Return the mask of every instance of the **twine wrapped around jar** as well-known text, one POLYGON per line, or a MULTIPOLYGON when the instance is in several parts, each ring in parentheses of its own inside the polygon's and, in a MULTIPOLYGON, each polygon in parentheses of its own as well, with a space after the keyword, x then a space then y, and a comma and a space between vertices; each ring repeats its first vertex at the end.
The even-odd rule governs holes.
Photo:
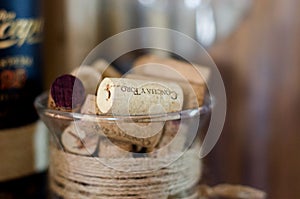
POLYGON ((168 161, 168 157, 160 158, 155 158, 151 157, 108 159, 96 157, 89 157, 76 155, 65 152, 54 147, 51 148, 50 181, 50 185, 53 192, 59 196, 65 198, 78 198, 82 199, 87 198, 103 198, 107 199, 112 198, 116 199, 137 198, 160 198, 158 199, 176 198, 187 199, 198 198, 197 190, 195 188, 201 176, 201 162, 197 155, 197 149, 191 148, 178 159, 166 167, 161 167, 168 161), (117 171, 114 166, 122 167, 122 171, 117 171), (111 168, 106 165, 111 165, 111 168), (156 170, 154 168, 161 168, 156 170))

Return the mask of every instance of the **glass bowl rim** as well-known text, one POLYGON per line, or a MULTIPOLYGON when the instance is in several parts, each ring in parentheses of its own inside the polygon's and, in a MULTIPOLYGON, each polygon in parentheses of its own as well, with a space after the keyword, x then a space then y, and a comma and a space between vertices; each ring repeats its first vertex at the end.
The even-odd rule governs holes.
POLYGON ((43 115, 47 116, 61 119, 66 120, 76 120, 87 119, 91 121, 121 121, 128 122, 132 121, 137 122, 159 122, 171 120, 185 119, 204 115, 210 113, 214 103, 214 98, 210 96, 205 96, 205 99, 203 105, 197 108, 193 109, 188 109, 176 112, 165 113, 146 115, 119 115, 113 114, 115 115, 109 114, 85 114, 78 112, 71 112, 63 111, 52 109, 47 107, 48 95, 49 92, 43 92, 35 98, 34 102, 34 106, 40 116, 43 115))

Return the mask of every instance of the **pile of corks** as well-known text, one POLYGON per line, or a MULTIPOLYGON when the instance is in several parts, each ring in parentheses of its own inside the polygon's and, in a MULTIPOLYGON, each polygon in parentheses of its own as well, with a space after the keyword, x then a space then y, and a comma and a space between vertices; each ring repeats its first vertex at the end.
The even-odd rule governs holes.
POLYGON ((153 55, 146 55, 137 58, 133 65, 132 70, 123 76, 112 66, 102 59, 98 60, 90 66, 81 66, 70 73, 59 76, 52 84, 49 94, 48 103, 49 108, 62 111, 82 113, 84 115, 105 115, 109 117, 121 117, 132 116, 132 121, 139 116, 145 120, 141 121, 127 122, 109 121, 91 122, 87 119, 71 123, 64 131, 61 136, 61 141, 66 151, 80 155, 91 155, 97 150, 99 157, 115 158, 114 157, 130 156, 131 152, 138 153, 140 152, 147 153, 155 151, 168 145, 173 138, 173 144, 155 155, 166 155, 175 151, 179 152, 184 150, 185 136, 189 128, 180 122, 180 117, 167 121, 155 122, 151 122, 151 116, 155 115, 173 113, 178 113, 183 110, 199 108, 203 104, 206 91, 205 81, 209 78, 210 72, 209 68, 188 63, 170 58, 163 58, 153 55), (174 139, 180 130, 180 135, 174 139), (145 121, 146 117, 150 121, 145 121))
MULTIPOLYGON (((145 55, 136 59, 130 72, 122 76, 115 68, 102 59, 97 60, 90 66, 82 66, 76 69, 69 74, 65 74, 59 77, 52 83, 48 100, 48 107, 56 110, 81 113, 86 116, 91 115, 96 115, 119 118, 131 116, 135 118, 151 118, 151 115, 174 113, 189 109, 195 109, 203 105, 207 90, 205 81, 209 80, 210 72, 209 68, 170 58, 164 58, 153 55, 145 55)), ((74 154, 87 156, 94 155, 104 158, 132 157, 132 152, 137 153, 141 152, 146 154, 165 147, 168 149, 160 153, 154 153, 154 157, 171 155, 174 151, 183 151, 186 140, 185 134, 188 130, 188 126, 180 123, 180 117, 174 120, 152 123, 148 121, 125 122, 111 121, 103 121, 95 122, 83 117, 80 121, 73 122, 62 132, 61 141, 65 151, 74 154), (178 137, 172 145, 167 146, 179 132, 183 135, 178 137)), ((199 194, 202 199, 223 199, 227 198, 248 199, 261 199, 266 198, 266 194, 259 190, 244 186, 224 184, 212 188, 202 184, 199 188, 199 194)))

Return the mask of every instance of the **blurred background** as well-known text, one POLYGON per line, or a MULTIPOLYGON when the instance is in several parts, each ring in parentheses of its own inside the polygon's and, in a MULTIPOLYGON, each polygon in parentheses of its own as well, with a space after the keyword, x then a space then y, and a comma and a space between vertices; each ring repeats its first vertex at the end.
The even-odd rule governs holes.
POLYGON ((271 199, 300 198, 300 157, 299 153, 300 139, 300 53, 300 11, 300 1, 292 0, 184 0, 177 1, 171 0, 88 0, 54 0, 45 1, 44 80, 46 90, 57 75, 68 72, 80 64, 87 55, 95 46, 108 37, 125 30, 138 27, 147 26, 167 27, 183 32, 201 43, 207 50, 217 65, 222 75, 226 89, 228 103, 225 127, 215 148, 204 160, 205 164, 203 182, 212 185, 220 183, 227 183, 249 185, 266 191, 271 199))

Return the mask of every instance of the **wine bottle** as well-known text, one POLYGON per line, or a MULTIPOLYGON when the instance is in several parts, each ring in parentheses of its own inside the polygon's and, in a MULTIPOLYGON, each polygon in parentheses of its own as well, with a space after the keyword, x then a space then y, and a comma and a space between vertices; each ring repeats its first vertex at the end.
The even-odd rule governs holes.
POLYGON ((39 120, 33 104, 35 97, 42 92, 43 87, 41 75, 42 73, 42 49, 43 31, 42 0, 16 0, 10 1, 4 0, 0 0, 0 163, 0 198, 46 198, 47 141, 47 134, 45 126, 39 120))

